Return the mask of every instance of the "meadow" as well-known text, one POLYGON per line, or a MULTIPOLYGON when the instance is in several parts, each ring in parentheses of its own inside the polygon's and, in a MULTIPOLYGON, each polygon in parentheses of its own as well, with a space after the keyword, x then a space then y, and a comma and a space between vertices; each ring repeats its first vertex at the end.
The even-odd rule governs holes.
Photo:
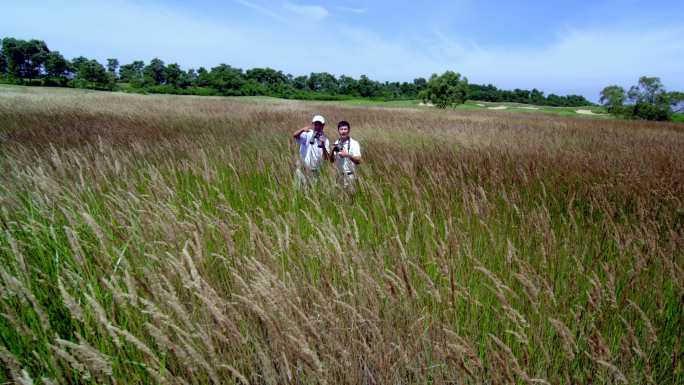
POLYGON ((684 124, 581 118, 480 109, 384 108, 333 103, 158 95, 153 96, 40 88, 6 87, 0 93, 0 383, 51 384, 683 384, 684 375, 684 124), (297 188, 292 174, 297 150, 290 134, 308 123, 315 112, 328 118, 327 134, 334 137, 334 122, 348 119, 364 153, 356 192, 351 196, 338 189, 332 167, 312 189, 297 188))

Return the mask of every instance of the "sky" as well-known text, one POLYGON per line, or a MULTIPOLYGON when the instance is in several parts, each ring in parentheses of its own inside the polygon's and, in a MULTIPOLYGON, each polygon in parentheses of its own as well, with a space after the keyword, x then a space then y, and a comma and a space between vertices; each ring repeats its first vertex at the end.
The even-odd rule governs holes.
POLYGON ((471 83, 492 84, 500 88, 540 89, 547 94, 580 94, 596 102, 602 88, 613 83, 627 88, 636 83, 640 76, 659 76, 667 89, 684 91, 684 1, 599 0, 595 1, 491 1, 459 0, 445 1, 275 0, 165 0, 58 0, 0 0, 4 3, 1 8, 0 37, 45 40, 51 50, 58 50, 66 57, 86 56, 104 62, 112 56, 122 64, 159 57, 167 63, 178 63, 184 68, 212 67, 222 63, 241 68, 270 67, 297 76, 319 71, 358 78, 362 74, 379 81, 407 81, 450 70, 464 74, 471 83))

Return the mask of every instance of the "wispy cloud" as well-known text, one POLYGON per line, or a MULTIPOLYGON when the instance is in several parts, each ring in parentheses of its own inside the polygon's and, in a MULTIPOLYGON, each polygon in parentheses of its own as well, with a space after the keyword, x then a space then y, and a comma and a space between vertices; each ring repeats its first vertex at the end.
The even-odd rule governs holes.
POLYGON ((246 0, 234 0, 235 2, 244 6, 252 9, 263 15, 265 15, 274 19, 282 21, 285 21, 286 19, 277 13, 270 9, 264 6, 258 4, 254 2, 246 0))
POLYGON ((512 49, 505 47, 481 47, 463 48, 469 45, 446 39, 432 50, 431 56, 434 62, 441 63, 468 75, 473 80, 480 82, 492 82, 500 86, 525 88, 540 87, 559 93, 575 92, 585 94, 594 100, 602 86, 615 83, 625 85, 633 84, 642 75, 662 76, 665 84, 672 88, 684 89, 684 69, 679 64, 684 56, 684 26, 664 26, 658 29, 646 30, 632 27, 628 29, 610 27, 576 30, 566 30, 547 46, 512 49), (439 52, 439 47, 446 48, 439 52))
POLYGON ((344 12, 348 12, 358 14, 363 14, 367 12, 367 8, 357 8, 342 6, 337 6, 336 9, 344 12))
POLYGON ((325 19, 329 15, 329 11, 325 8, 321 6, 317 5, 300 5, 289 2, 285 2, 285 7, 286 9, 304 17, 309 20, 319 21, 325 19))

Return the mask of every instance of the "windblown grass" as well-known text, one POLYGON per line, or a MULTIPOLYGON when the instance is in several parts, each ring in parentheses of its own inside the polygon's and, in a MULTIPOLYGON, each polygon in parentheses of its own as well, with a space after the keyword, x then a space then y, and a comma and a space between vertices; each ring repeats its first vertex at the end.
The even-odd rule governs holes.
POLYGON ((0 94, 0 339, 1 383, 240 383, 244 384, 543 383, 683 383, 684 267, 684 125, 557 118, 541 115, 498 112, 363 108, 299 102, 240 101, 219 98, 42 92, 0 94), (365 152, 359 187, 353 198, 340 193, 330 172, 316 188, 306 191, 295 188, 291 170, 296 151, 289 134, 320 111, 332 122, 348 119, 365 152))

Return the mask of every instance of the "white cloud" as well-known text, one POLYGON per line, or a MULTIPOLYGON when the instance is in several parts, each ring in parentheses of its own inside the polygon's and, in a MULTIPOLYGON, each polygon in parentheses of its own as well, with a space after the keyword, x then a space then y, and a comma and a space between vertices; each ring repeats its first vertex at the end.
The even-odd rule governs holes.
POLYGON ((257 11, 257 12, 272 18, 283 21, 286 20, 280 15, 268 8, 260 5, 251 1, 243 0, 233 0, 237 3, 257 11))
POLYGON ((602 86, 618 83, 627 86, 634 83, 641 75, 661 76, 667 88, 684 89, 684 68, 679 64, 684 56, 684 27, 663 27, 658 29, 641 29, 635 28, 627 30, 611 28, 580 30, 568 30, 551 44, 543 47, 519 49, 512 49, 504 47, 473 47, 470 51, 461 44, 450 42, 441 43, 443 47, 456 47, 452 50, 445 50, 442 54, 432 56, 435 61, 440 62, 471 77, 471 81, 496 83, 499 87, 539 88, 558 93, 579 92, 594 100, 602 86))
POLYGON ((288 2, 286 2, 284 6, 287 10, 291 11, 309 20, 319 21, 325 19, 329 14, 328 10, 322 6, 314 5, 300 5, 288 2))
POLYGON ((367 8, 357 8, 342 6, 337 6, 336 9, 340 10, 340 11, 353 13, 358 14, 363 14, 367 12, 367 8))

